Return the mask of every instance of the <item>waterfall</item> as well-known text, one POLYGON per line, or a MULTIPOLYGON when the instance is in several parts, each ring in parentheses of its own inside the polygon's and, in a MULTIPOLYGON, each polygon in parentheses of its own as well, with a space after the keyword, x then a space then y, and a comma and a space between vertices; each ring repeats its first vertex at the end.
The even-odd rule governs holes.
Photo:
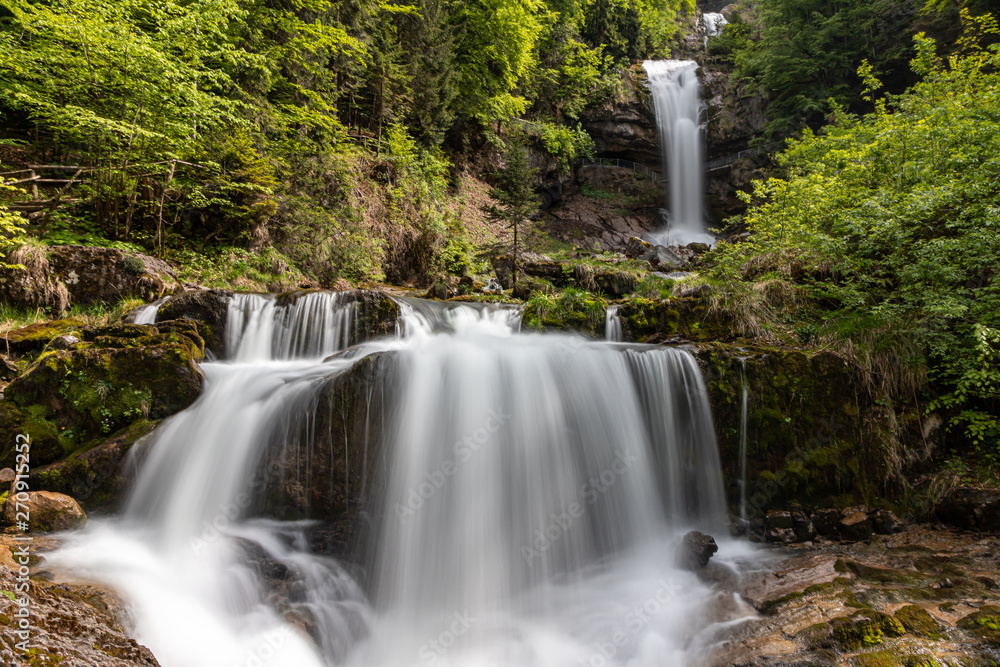
POLYGON ((159 310, 166 302, 171 297, 167 296, 152 303, 141 307, 136 310, 132 318, 132 324, 149 325, 155 324, 156 318, 159 310))
POLYGON ((697 76, 698 63, 692 61, 665 60, 661 61, 645 61, 644 65, 653 98, 660 138, 663 166, 668 182, 669 221, 666 227, 650 235, 654 242, 663 245, 683 245, 694 242, 714 244, 716 239, 706 229, 703 207, 703 152, 700 122, 700 86, 697 76))
POLYGON ((706 35, 703 43, 707 47, 709 38, 720 36, 725 25, 729 23, 722 13, 709 12, 703 14, 702 19, 706 35))
POLYGON ((623 339, 621 320, 618 313, 620 306, 616 305, 612 305, 607 308, 605 322, 605 339, 610 342, 621 342, 623 339))
POLYGON ((723 538, 726 520, 722 477, 704 382, 691 354, 667 347, 611 345, 572 335, 521 333, 519 308, 401 300, 399 336, 360 344, 348 354, 328 355, 354 341, 353 306, 341 293, 313 293, 289 301, 263 295, 233 295, 226 330, 231 360, 203 364, 206 388, 194 406, 166 421, 134 454, 139 470, 120 518, 94 521, 48 557, 51 568, 62 577, 102 582, 116 588, 131 606, 136 640, 149 646, 163 667, 215 667, 223 665, 386 667, 487 665, 542 666, 698 664, 711 647, 718 623, 734 620, 719 614, 713 587, 673 565, 677 539, 686 529, 699 528, 723 538), (394 410, 384 438, 385 479, 371 505, 373 538, 362 561, 350 567, 309 550, 308 523, 255 518, 253 482, 269 448, 286 441, 314 418, 318 397, 326 385, 375 352, 392 355, 394 410))

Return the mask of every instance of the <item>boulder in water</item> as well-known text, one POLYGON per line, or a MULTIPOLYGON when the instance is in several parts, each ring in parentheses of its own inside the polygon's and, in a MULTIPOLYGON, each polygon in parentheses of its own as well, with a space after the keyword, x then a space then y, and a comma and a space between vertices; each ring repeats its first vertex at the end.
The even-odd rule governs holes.
POLYGON ((3 509, 4 520, 7 525, 19 526, 20 518, 17 513, 22 512, 28 516, 27 527, 32 532, 64 531, 82 527, 88 519, 79 504, 72 498, 63 494, 45 491, 27 492, 27 500, 18 500, 16 494, 9 495, 3 509))
POLYGON ((688 570, 697 570, 705 567, 713 555, 718 551, 718 547, 713 537, 697 531, 691 531, 683 537, 677 552, 678 565, 688 570))

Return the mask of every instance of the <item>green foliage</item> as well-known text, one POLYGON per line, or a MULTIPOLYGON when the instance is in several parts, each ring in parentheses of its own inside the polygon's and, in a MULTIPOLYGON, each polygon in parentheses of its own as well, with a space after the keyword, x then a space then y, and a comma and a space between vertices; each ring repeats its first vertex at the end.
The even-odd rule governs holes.
MULTIPOLYGON (((0 203, 0 268, 11 268, 12 265, 4 262, 5 257, 11 252, 25 243, 23 220, 18 214, 11 212, 0 203)), ((16 192, 15 188, 5 185, 2 177, 0 177, 0 199, 6 193, 11 194, 16 192)))
POLYGON ((519 233, 526 224, 527 219, 538 211, 539 201, 535 188, 537 169, 531 167, 523 137, 519 134, 513 134, 508 140, 506 151, 504 168, 498 175, 498 184, 489 194, 492 203, 485 207, 484 211, 490 219, 506 226, 513 231, 513 254, 515 263, 514 280, 516 286, 519 251, 518 242, 519 233))
POLYGON ((564 172, 568 172, 572 169, 572 165, 579 159, 590 159, 593 154, 593 141, 588 133, 578 126, 574 129, 564 125, 544 124, 541 139, 546 151, 558 159, 560 167, 564 172))
MULTIPOLYGON (((996 273, 996 258, 1000 253, 1000 187, 995 177, 1000 166, 1000 47, 979 48, 966 38, 962 56, 951 57, 947 68, 941 67, 928 38, 922 36, 915 67, 928 72, 923 80, 888 107, 857 120, 841 112, 821 136, 808 131, 779 158, 788 176, 754 184, 753 204, 744 221, 753 234, 751 242, 733 245, 721 244, 715 252, 714 275, 731 280, 781 278, 794 282, 800 295, 825 309, 824 324, 814 333, 822 340, 849 340, 892 357, 878 372, 906 374, 905 367, 925 367, 937 398, 931 407, 946 411, 955 435, 995 461, 1000 448, 997 334, 1000 324, 1000 287, 996 273)), ((997 29, 991 19, 966 15, 967 35, 993 34, 997 29)))

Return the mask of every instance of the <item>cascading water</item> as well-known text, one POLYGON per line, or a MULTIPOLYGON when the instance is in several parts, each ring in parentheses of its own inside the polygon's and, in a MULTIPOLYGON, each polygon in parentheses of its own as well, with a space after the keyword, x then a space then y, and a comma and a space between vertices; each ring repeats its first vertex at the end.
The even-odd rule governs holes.
POLYGON ((136 310, 132 322, 135 324, 151 325, 155 323, 159 309, 171 298, 167 296, 152 303, 141 307, 136 310))
POLYGON ((611 305, 606 309, 605 328, 605 340, 612 342, 621 342, 623 339, 621 319, 618 313, 620 306, 616 305, 611 305))
POLYGON ((663 168, 667 175, 670 217, 666 228, 649 235, 654 242, 663 245, 683 245, 694 242, 714 244, 716 239, 706 229, 703 207, 703 155, 700 116, 701 109, 700 86, 697 76, 698 63, 692 61, 665 60, 661 61, 645 61, 644 65, 653 98, 661 145, 663 168))
POLYGON ((723 535, 726 519, 721 474, 705 390, 694 358, 685 351, 661 347, 608 345, 569 335, 518 334, 520 311, 402 301, 402 338, 363 343, 348 354, 326 356, 353 339, 352 304, 339 295, 310 294, 288 304, 258 295, 238 295, 231 300, 226 333, 231 361, 204 364, 206 390, 192 407, 164 423, 138 454, 139 473, 122 518, 95 522, 48 559, 61 576, 101 581, 116 587, 133 607, 136 639, 150 647, 164 667, 263 665, 377 667, 508 665, 512 667, 698 664, 713 642, 714 623, 747 613, 735 603, 722 619, 714 589, 672 564, 677 534, 694 526, 723 535), (388 468, 378 497, 374 538, 358 579, 332 558, 309 553, 304 524, 251 518, 253 480, 266 450, 316 411, 316 398, 330 380, 376 351, 394 355, 396 412, 384 444, 388 468))

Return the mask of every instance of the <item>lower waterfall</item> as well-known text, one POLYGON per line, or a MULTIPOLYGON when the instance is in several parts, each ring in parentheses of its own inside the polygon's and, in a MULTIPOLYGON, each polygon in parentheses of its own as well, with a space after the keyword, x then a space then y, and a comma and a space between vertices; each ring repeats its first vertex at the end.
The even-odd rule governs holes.
MULTIPOLYGON (((722 476, 705 388, 694 357, 681 349, 603 343, 572 335, 521 333, 519 310, 404 300, 398 337, 365 342, 330 356, 353 341, 353 305, 332 293, 311 293, 288 305, 263 296, 237 295, 230 301, 226 335, 231 360, 203 364, 206 388, 194 406, 168 420, 131 454, 138 471, 122 516, 94 521, 47 558, 59 578, 102 582, 117 589, 131 607, 134 638, 151 649, 163 667, 215 667, 232 665, 402 667, 441 665, 538 667, 700 665, 708 657, 718 624, 748 615, 744 606, 674 564, 678 536, 695 527, 721 538, 729 531, 722 476), (269 448, 315 418, 318 395, 328 383, 374 354, 392 355, 395 404, 386 434, 384 483, 370 503, 371 532, 358 563, 347 563, 313 551, 307 532, 312 523, 261 517, 254 512, 255 478, 269 448)), ((722 540, 722 561, 741 553, 738 544, 722 540)))

